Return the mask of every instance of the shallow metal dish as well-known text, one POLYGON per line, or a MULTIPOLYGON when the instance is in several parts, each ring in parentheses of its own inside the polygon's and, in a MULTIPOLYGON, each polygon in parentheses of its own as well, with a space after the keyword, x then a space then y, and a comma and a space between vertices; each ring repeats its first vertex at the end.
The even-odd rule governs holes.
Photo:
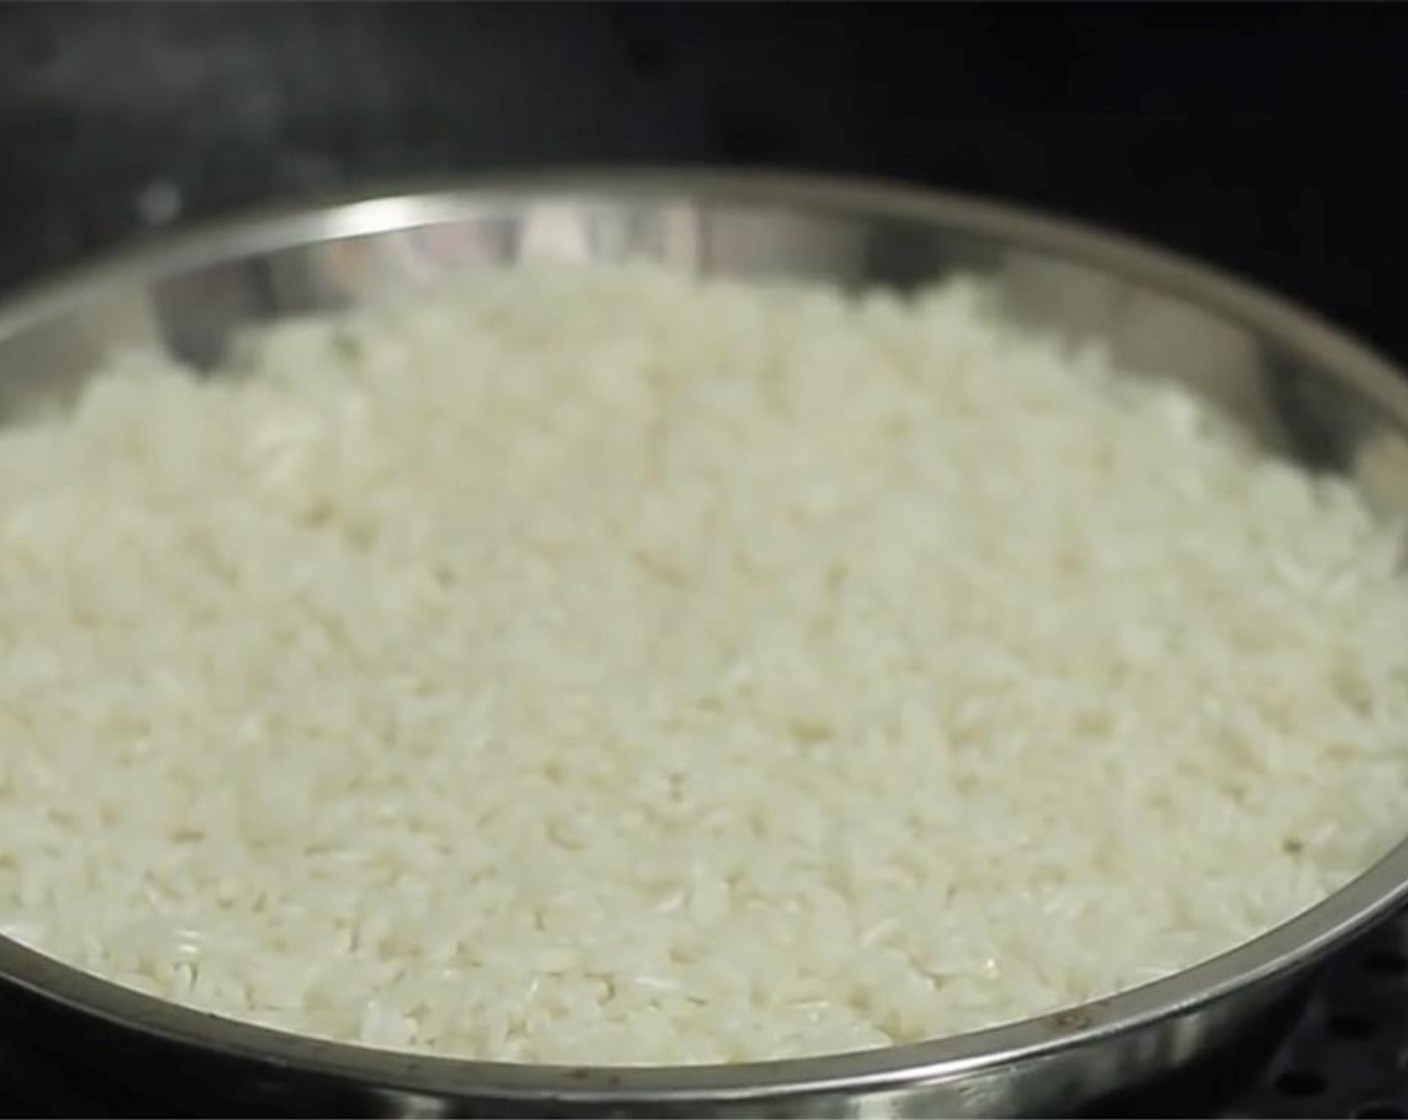
MULTIPOLYGON (((604 173, 482 183, 267 216, 199 232, 56 283, 0 311, 0 417, 13 417, 43 398, 71 391, 103 356, 122 345, 161 345, 202 367, 217 362, 232 331, 258 320, 374 300, 462 266, 535 258, 594 260, 646 255, 705 272, 745 276, 806 276, 851 285, 913 286, 961 271, 991 277, 1015 319, 1106 342, 1122 364, 1184 381, 1219 400, 1259 437, 1321 469, 1355 473, 1378 504, 1408 511, 1408 387, 1390 365, 1303 311, 1200 267, 1110 235, 984 203, 897 188, 807 178, 699 173, 604 173)), ((125 1083, 142 1082, 174 1102, 216 1095, 230 1111, 318 1114, 722 1114, 834 1116, 1009 1115, 1068 1111, 1175 1069, 1222 1047, 1277 1008, 1310 966, 1395 905, 1408 883, 1407 842, 1334 896, 1269 934, 1197 967, 1130 992, 1027 1022, 936 1042, 831 1058, 723 1067, 628 1069, 510 1066, 406 1055, 318 1041, 226 1021, 139 995, 70 969, 0 937, 0 1016, 28 1038, 61 1037, 67 1055, 125 1083)))

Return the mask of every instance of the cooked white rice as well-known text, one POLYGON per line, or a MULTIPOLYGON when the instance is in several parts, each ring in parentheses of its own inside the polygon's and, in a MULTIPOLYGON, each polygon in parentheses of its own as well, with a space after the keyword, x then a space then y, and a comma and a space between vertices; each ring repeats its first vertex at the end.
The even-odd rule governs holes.
POLYGON ((806 1055, 922 1039, 1043 1012, 1144 982, 1232 946, 1304 909, 1363 868, 1402 834, 1408 801, 1408 584, 1397 570, 1402 540, 1343 484, 1309 477, 1242 444, 1178 390, 1114 377, 1101 360, 1004 327, 972 286, 951 286, 913 302, 698 281, 627 267, 500 273, 401 307, 275 329, 244 351, 245 377, 200 381, 156 358, 132 356, 102 372, 72 415, 0 434, 0 922, 11 935, 113 980, 201 1008, 321 1036, 485 1058, 572 1063, 692 1063, 806 1055))

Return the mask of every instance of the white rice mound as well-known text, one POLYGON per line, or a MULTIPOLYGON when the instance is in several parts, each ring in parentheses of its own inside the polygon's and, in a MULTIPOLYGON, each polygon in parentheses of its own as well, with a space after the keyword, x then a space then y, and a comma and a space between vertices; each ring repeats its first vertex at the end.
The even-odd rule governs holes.
POLYGON ((378 1046, 523 1062, 654 1064, 766 1059, 887 1046, 1026 1017, 1137 985, 1234 946, 1318 901, 1402 836, 1408 798, 1408 600, 1400 526, 1379 523, 1346 483, 1306 475, 1254 448, 1179 389, 1118 376, 1101 357, 1005 326, 976 285, 954 284, 912 300, 690 279, 647 266, 509 269, 383 309, 271 329, 241 351, 242 377, 201 379, 148 354, 104 369, 71 414, 0 433, 0 929, 113 981, 223 1015, 378 1046))

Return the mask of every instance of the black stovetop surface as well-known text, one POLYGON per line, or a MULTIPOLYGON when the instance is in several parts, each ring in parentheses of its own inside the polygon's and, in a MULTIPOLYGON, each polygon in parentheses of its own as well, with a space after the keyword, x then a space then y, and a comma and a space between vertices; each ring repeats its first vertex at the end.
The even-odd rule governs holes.
MULTIPOLYGON (((46 272, 168 225, 352 186, 506 167, 618 163, 766 166, 884 176, 1013 199, 1117 226, 1240 272, 1312 305, 1408 361, 1408 318, 1400 310, 1398 270, 1408 244, 1395 151, 1408 128, 1408 8, 1391 5, 762 5, 242 4, 0 5, 0 295, 46 272)), ((1288 1042, 1272 1058, 1228 1067, 1126 1105, 1132 1115, 1408 1116, 1408 934, 1400 920, 1332 963, 1288 1042)), ((0 1114, 160 1115, 167 1107, 57 1072, 23 1040, 0 1037, 0 1114)), ((218 1087, 198 1110, 220 1114, 218 1087)))

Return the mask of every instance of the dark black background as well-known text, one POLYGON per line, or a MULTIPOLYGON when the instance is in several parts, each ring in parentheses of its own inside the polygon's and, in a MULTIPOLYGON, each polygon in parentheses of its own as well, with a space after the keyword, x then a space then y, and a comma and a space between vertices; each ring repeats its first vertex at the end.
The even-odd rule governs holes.
POLYGON ((1239 270, 1313 304, 1408 358, 1408 321, 1400 314, 1397 271, 1408 241, 1398 154, 1408 135, 1408 6, 1335 4, 986 5, 906 4, 238 4, 4 5, 0 19, 0 290, 143 230, 142 193, 158 182, 178 188, 181 219, 367 182, 491 168, 622 161, 787 166, 883 175, 1014 198, 1110 223, 1239 270))

